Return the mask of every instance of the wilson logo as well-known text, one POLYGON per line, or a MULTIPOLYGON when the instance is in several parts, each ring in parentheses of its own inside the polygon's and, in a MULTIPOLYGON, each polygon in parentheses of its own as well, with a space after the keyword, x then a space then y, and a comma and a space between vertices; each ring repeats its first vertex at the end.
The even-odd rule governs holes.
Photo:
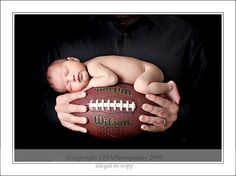
POLYGON ((128 120, 120 120, 116 121, 111 119, 113 118, 107 118, 99 116, 94 116, 93 119, 94 117, 94 121, 96 125, 102 126, 117 127, 121 127, 128 126, 130 125, 130 121, 128 120))

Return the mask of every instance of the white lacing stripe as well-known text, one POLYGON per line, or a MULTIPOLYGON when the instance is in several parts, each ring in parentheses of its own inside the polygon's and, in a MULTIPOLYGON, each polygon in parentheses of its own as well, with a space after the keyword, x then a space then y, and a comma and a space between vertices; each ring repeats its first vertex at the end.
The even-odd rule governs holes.
POLYGON ((126 111, 132 110, 130 111, 134 111, 136 107, 135 103, 133 102, 130 103, 129 101, 123 102, 121 99, 118 103, 115 99, 112 103, 110 100, 108 100, 105 102, 103 98, 100 102, 99 102, 98 98, 94 103, 94 100, 91 100, 89 104, 89 109, 94 110, 94 109, 97 110, 105 110, 106 107, 107 110, 111 110, 112 107, 114 109, 112 110, 117 110, 117 108, 121 111, 123 111, 124 108, 126 111))

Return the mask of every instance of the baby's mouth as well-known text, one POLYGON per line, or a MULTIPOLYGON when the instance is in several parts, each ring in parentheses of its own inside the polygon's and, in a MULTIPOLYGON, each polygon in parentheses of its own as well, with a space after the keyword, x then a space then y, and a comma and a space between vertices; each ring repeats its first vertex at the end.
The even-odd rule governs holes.
POLYGON ((80 73, 79 71, 77 79, 81 84, 81 82, 83 78, 81 71, 80 73))

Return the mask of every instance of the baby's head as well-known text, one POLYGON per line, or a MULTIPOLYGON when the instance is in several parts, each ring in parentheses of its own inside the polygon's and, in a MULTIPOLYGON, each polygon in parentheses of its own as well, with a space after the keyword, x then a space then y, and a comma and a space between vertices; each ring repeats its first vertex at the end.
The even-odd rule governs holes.
POLYGON ((47 70, 47 79, 51 87, 56 91, 61 93, 70 92, 74 92, 79 91, 85 88, 87 85, 89 81, 89 75, 84 64, 79 61, 79 59, 71 57, 66 58, 68 59, 60 59, 55 61, 51 64, 50 65, 47 70))

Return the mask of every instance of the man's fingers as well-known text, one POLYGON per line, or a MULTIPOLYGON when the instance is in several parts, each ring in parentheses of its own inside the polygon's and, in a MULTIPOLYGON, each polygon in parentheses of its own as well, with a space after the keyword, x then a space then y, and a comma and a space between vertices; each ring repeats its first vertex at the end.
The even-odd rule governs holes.
POLYGON ((77 124, 86 124, 87 122, 87 118, 83 117, 79 117, 75 116, 72 114, 70 113, 77 112, 85 112, 87 111, 87 107, 83 105, 81 105, 71 104, 72 101, 82 98, 86 96, 86 93, 84 92, 77 92, 73 93, 69 93, 62 95, 58 96, 56 100, 56 104, 55 109, 62 125, 65 127, 74 131, 79 131, 85 133, 87 132, 87 129, 80 126, 77 124))
POLYGON ((146 123, 154 125, 160 127, 158 126, 166 125, 164 124, 163 123, 163 119, 159 117, 154 117, 145 115, 141 115, 139 118, 140 121, 146 123))
POLYGON ((144 110, 159 117, 166 118, 169 116, 169 112, 164 108, 160 107, 147 104, 143 104, 142 106, 143 110, 144 110))
POLYGON ((65 111, 63 112, 67 112, 66 111, 70 113, 75 112, 86 112, 87 111, 87 107, 83 105, 78 105, 70 104, 65 107, 65 111))
POLYGON ((150 132, 156 132, 160 131, 159 128, 153 125, 142 125, 141 128, 142 130, 150 132))
POLYGON ((55 108, 57 112, 71 113, 76 112, 85 112, 87 111, 87 107, 83 105, 67 104, 60 104, 55 107, 55 108))
POLYGON ((145 131, 152 132, 162 132, 166 130, 172 126, 172 123, 168 123, 170 124, 166 124, 166 125, 162 127, 158 126, 145 124, 141 125, 141 129, 145 131))
POLYGON ((162 132, 166 130, 171 127, 174 122, 177 118, 177 114, 179 110, 179 106, 176 104, 168 100, 164 97, 162 97, 155 95, 151 94, 147 94, 146 97, 146 98, 160 106, 155 106, 148 104, 143 104, 142 108, 146 111, 156 116, 150 116, 142 115, 139 117, 140 121, 146 123, 146 124, 141 125, 141 129, 145 131, 154 132, 162 132))
POLYGON ((67 113, 62 113, 61 116, 60 120, 65 121, 70 123, 79 124, 86 124, 88 120, 87 119, 86 117, 80 117, 67 113))
POLYGON ((87 129, 75 124, 63 121, 62 124, 63 126, 74 131, 79 131, 80 132, 87 133, 87 129))
POLYGON ((154 102, 162 107, 167 108, 169 108, 172 104, 173 103, 168 100, 159 96, 158 96, 151 94, 146 94, 146 98, 149 99, 149 100, 154 102))
POLYGON ((141 128, 142 130, 150 132, 162 132, 169 128, 171 125, 170 125, 163 127, 158 127, 154 125, 142 125, 141 128))
POLYGON ((61 95, 56 98, 57 103, 61 104, 60 103, 62 102, 65 103, 69 103, 77 99, 83 98, 87 95, 86 94, 85 92, 76 92, 74 93, 68 93, 61 95))
POLYGON ((178 112, 179 110, 179 106, 176 104, 172 102, 165 98, 151 94, 146 94, 146 98, 149 99, 149 100, 154 102, 160 106, 167 109, 172 112, 178 112))

